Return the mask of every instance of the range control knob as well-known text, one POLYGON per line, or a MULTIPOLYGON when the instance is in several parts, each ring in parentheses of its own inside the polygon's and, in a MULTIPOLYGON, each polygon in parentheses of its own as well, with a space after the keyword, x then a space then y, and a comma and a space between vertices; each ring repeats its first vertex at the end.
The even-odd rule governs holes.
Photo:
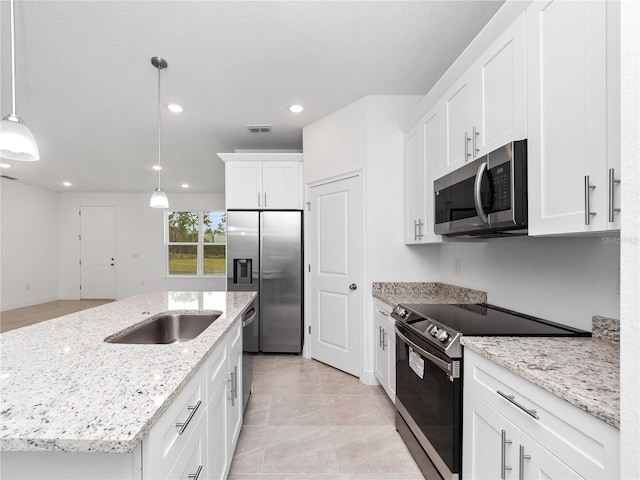
POLYGON ((405 317, 407 316, 407 311, 403 308, 399 307, 396 311, 399 316, 404 318, 405 317))
POLYGON ((436 337, 436 334, 437 336, 439 330, 437 326, 433 325, 429 328, 429 332, 431 336, 436 337))
POLYGON ((442 330, 438 333, 437 338, 438 340, 442 342, 446 342, 449 338, 449 334, 446 331, 442 330))

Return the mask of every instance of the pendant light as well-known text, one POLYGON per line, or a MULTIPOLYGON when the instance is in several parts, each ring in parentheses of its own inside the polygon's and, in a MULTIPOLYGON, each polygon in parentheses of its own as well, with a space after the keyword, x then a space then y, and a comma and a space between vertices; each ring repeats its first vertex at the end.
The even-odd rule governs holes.
POLYGON ((157 208, 169 208, 169 203, 166 193, 162 190, 161 185, 161 142, 160 119, 160 101, 161 97, 160 78, 160 74, 161 70, 168 67, 168 64, 166 60, 160 57, 152 57, 151 61, 152 65, 158 69, 158 138, 158 162, 157 166, 158 174, 158 186, 153 193, 150 200, 150 207, 157 208))
POLYGON ((12 104, 12 113, 5 116, 0 123, 0 156, 9 160, 28 161, 36 161, 40 159, 37 143, 33 135, 30 130, 20 117, 16 114, 15 49, 15 15, 14 0, 10 1, 10 11, 11 21, 10 25, 11 43, 11 82, 12 104))

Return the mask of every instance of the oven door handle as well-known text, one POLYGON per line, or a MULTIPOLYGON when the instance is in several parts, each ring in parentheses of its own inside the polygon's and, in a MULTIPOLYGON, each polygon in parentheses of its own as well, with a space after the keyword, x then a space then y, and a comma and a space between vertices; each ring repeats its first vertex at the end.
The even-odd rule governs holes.
POLYGON ((412 347, 416 351, 433 363, 453 378, 459 378, 459 368, 460 367, 456 368, 456 363, 460 364, 455 361, 449 363, 426 351, 417 345, 400 332, 397 326, 395 329, 396 333, 400 339, 412 347))

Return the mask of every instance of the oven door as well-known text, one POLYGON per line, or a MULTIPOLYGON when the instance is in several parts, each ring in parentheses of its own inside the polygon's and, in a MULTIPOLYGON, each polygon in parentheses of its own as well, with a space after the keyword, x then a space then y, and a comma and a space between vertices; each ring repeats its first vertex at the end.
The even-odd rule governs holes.
POLYGON ((446 480, 459 480, 461 470, 462 408, 462 388, 460 374, 460 361, 450 359, 429 346, 429 342, 418 337, 399 321, 396 324, 396 405, 398 413, 396 423, 397 429, 405 441, 424 474, 430 478, 433 476, 433 470, 415 448, 416 441, 432 465, 436 468, 439 475, 446 480))

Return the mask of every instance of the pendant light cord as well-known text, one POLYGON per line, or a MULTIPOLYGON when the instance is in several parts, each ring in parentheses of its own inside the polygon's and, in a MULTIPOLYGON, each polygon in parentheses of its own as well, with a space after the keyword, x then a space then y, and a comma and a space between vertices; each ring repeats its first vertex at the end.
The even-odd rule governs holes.
POLYGON ((158 66, 158 97, 157 106, 158 128, 158 167, 160 167, 158 170, 158 188, 161 188, 161 144, 161 135, 160 120, 161 116, 160 112, 161 112, 160 106, 161 96, 161 84, 160 77, 162 68, 158 66))
POLYGON ((16 86, 15 75, 16 68, 15 61, 15 17, 14 4, 15 0, 11 0, 10 4, 11 24, 10 22, 11 42, 11 66, 12 70, 11 77, 12 107, 12 115, 16 116, 16 93, 15 84, 16 86))

